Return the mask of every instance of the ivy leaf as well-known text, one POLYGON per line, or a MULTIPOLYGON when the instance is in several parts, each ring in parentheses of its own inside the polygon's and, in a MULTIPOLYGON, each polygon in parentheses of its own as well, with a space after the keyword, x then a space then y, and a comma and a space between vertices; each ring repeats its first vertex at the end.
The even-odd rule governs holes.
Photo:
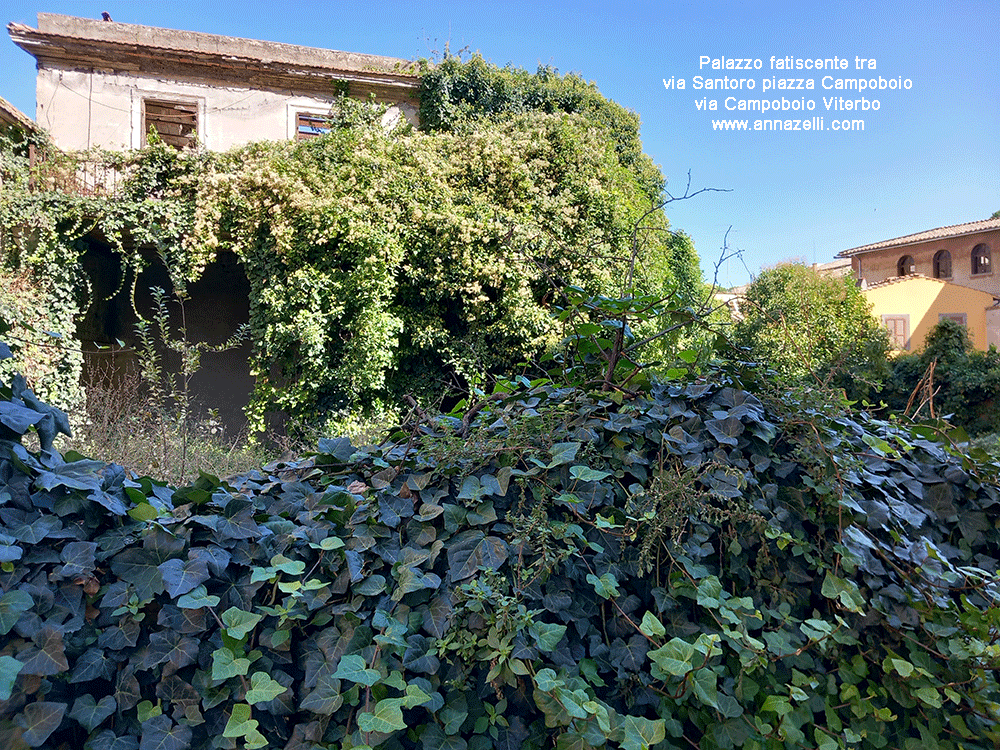
POLYGON ((449 566, 449 574, 452 581, 460 581, 472 576, 481 568, 487 570, 498 570, 509 556, 509 548, 506 542, 498 537, 487 536, 480 530, 468 530, 459 533, 452 539, 447 551, 449 566))
POLYGON ((0 400, 0 423, 9 428, 19 435, 24 435, 31 427, 44 418, 44 414, 7 400, 0 400))
POLYGON ((665 739, 665 723, 663 719, 651 720, 634 716, 625 716, 622 721, 623 737, 621 743, 622 750, 648 750, 653 746, 665 739))
MULTIPOLYGON (((63 487, 95 493, 101 493, 102 478, 101 473, 106 467, 105 463, 93 460, 81 460, 55 466, 51 470, 41 472, 35 481, 36 487, 50 491, 58 487, 63 487)), ((125 506, 118 501, 122 509, 121 513, 114 512, 118 515, 125 515, 125 506)))
POLYGON ((84 746, 84 750, 138 750, 139 746, 139 739, 132 735, 127 735, 118 736, 112 730, 106 729, 93 736, 84 746))
POLYGON ((553 445, 551 449, 551 459, 546 468, 553 468, 560 465, 572 462, 575 458, 581 446, 581 442, 564 442, 553 445))
POLYGON ((236 703, 233 707, 228 721, 223 731, 223 736, 232 738, 245 737, 249 739, 252 734, 259 734, 257 729, 258 725, 257 721, 252 719, 252 710, 250 704, 240 703, 236 703))
POLYGON ((60 556, 64 564, 55 574, 57 577, 73 579, 83 576, 89 576, 93 571, 96 565, 96 558, 97 544, 93 542, 83 542, 77 541, 67 543, 61 551, 60 556))
POLYGON ((90 693, 77 698, 68 716, 76 720, 90 733, 105 720, 115 712, 117 704, 113 696, 104 696, 98 704, 90 693))
POLYGON ((457 499, 471 500, 477 503, 486 495, 492 494, 490 489, 483 485, 479 477, 475 476, 466 476, 463 480, 457 499))
POLYGON ((446 734, 443 729, 436 724, 428 724, 420 736, 422 750, 467 750, 468 744, 461 736, 456 734, 450 735, 446 734))
POLYGON ((62 632, 54 627, 50 626, 45 626, 31 637, 36 646, 28 649, 18 655, 18 659, 23 665, 23 674, 30 675, 49 676, 68 671, 69 667, 65 651, 62 632))
POLYGON ((170 596, 175 598, 190 592, 210 578, 207 562, 203 559, 197 558, 185 560, 174 558, 161 563, 158 568, 162 576, 165 588, 170 596))
POLYGON ((33 599, 28 593, 15 589, 0 596, 0 635, 6 635, 14 626, 23 614, 33 607, 33 599))
POLYGON ((242 657, 237 658, 228 648, 222 647, 212 652, 212 680, 223 680, 238 676, 244 676, 248 673, 250 665, 250 660, 242 657))
POLYGON ((255 626, 259 623, 263 616, 259 614, 253 614, 239 609, 235 607, 231 607, 221 615, 221 619, 225 627, 225 632, 231 637, 237 640, 243 640, 255 626))
POLYGON ((664 636, 666 631, 662 624, 650 611, 644 613, 640 626, 640 631, 645 635, 651 638, 658 638, 664 636))
POLYGON ((535 641, 537 648, 543 652, 550 652, 554 651, 565 634, 567 626, 563 625, 540 622, 532 622, 528 629, 535 641))
POLYGON ((731 416, 724 419, 713 419, 705 421, 705 427, 720 444, 733 446, 734 447, 738 445, 738 437, 744 432, 744 426, 740 419, 731 416))
POLYGON ((290 576, 294 577, 301 576, 305 571, 305 563, 300 560, 293 560, 281 554, 271 557, 270 566, 276 570, 285 573, 290 576))
POLYGON ((693 645, 679 638, 674 638, 660 648, 647 652, 647 656, 651 659, 655 667, 652 671, 654 677, 658 679, 666 679, 668 675, 681 677, 687 674, 692 668, 691 661, 697 651, 693 645))
POLYGON ((349 462, 355 451, 350 439, 346 437, 339 437, 335 438, 323 438, 319 440, 317 449, 319 454, 330 458, 338 463, 345 464, 349 462))
POLYGON ((334 672, 333 677, 365 685, 369 688, 376 683, 380 678, 379 672, 373 669, 369 669, 364 658, 358 655, 350 654, 342 657, 336 671, 334 672))
POLYGON ((263 672, 255 672, 251 677, 251 688, 247 691, 246 700, 251 706, 259 703, 271 701, 288 690, 288 688, 282 685, 263 672))
POLYGON ((715 672, 707 668, 703 668, 696 671, 693 676, 692 685, 694 693, 702 702, 714 708, 718 708, 717 691, 717 676, 715 672))
POLYGON ((137 594, 142 601, 149 601, 165 590, 162 575, 158 567, 160 561, 156 555, 148 550, 136 548, 130 548, 121 552, 113 558, 111 565, 112 571, 121 580, 130 582, 135 588, 137 594))
POLYGON ((186 609, 200 609, 204 607, 213 607, 218 605, 220 601, 219 596, 209 595, 205 586, 200 585, 190 592, 178 598, 177 603, 178 607, 186 609))
POLYGON ((596 593, 604 599, 610 599, 619 596, 618 582, 615 576, 610 572, 601 575, 599 578, 593 574, 588 574, 586 577, 587 582, 594 586, 596 593))
POLYGON ((836 599, 847 609, 856 613, 863 614, 865 609, 865 601, 858 588, 857 584, 851 581, 837 577, 828 569, 822 587, 822 595, 831 599, 836 599))
POLYGON ((570 476, 574 479, 585 482, 598 481, 602 480, 613 475, 612 472, 601 471, 584 466, 576 465, 570 467, 570 476))
POLYGON ((149 639, 149 644, 144 654, 143 661, 143 668, 147 669, 164 662, 168 661, 177 669, 196 662, 199 649, 199 642, 172 630, 154 632, 149 639))
POLYGON ((23 729, 22 739, 31 747, 38 747, 44 744, 49 737, 58 727, 61 722, 66 711, 66 704, 62 703, 43 701, 26 704, 20 714, 15 717, 15 723, 23 729))
POLYGON ((406 594, 423 589, 438 589, 442 583, 439 576, 433 573, 427 573, 409 566, 400 566, 396 572, 398 584, 391 597, 393 601, 400 601, 406 594))
POLYGON ((357 720, 359 729, 363 732, 378 732, 387 734, 395 731, 407 729, 407 725, 403 719, 401 708, 404 699, 394 698, 387 698, 378 702, 373 711, 358 713, 357 720))
POLYGON ((320 677, 315 687, 302 701, 300 705, 301 709, 322 715, 333 715, 343 703, 343 698, 340 692, 340 680, 328 674, 320 677))
POLYGON ((4 701, 9 700, 18 674, 22 670, 23 664, 15 658, 8 655, 4 655, 0 657, 0 701, 4 701))
POLYGON ((165 713, 151 718, 142 723, 142 733, 140 741, 139 750, 185 750, 189 748, 192 737, 192 731, 189 726, 176 724, 165 713))
POLYGON ((768 695, 762 705, 760 710, 773 712, 779 716, 783 716, 792 711, 792 707, 787 696, 768 695))

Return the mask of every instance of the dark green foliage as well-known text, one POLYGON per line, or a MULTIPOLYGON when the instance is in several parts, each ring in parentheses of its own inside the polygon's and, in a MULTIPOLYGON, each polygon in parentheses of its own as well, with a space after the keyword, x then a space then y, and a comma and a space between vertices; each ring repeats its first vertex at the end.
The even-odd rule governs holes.
POLYGON ((932 328, 926 339, 924 350, 918 354, 901 355, 892 361, 890 378, 880 396, 895 413, 903 412, 909 403, 911 416, 916 411, 918 417, 947 417, 951 423, 962 427, 971 435, 1000 431, 1000 411, 996 408, 1000 395, 1000 353, 993 347, 986 352, 974 351, 965 325, 945 318, 932 328), (933 375, 930 390, 925 386, 911 399, 914 391, 929 374, 933 375), (927 395, 933 390, 933 398, 928 402, 927 395))
POLYGON ((763 271, 748 287, 739 307, 743 317, 734 328, 734 341, 749 350, 749 357, 771 368, 778 377, 789 383, 826 383, 845 390, 851 399, 867 398, 872 387, 880 385, 888 374, 887 358, 889 346, 887 333, 870 314, 870 307, 852 277, 832 277, 821 275, 801 264, 784 264, 763 271))
POLYGON ((32 455, 12 435, 0 436, 0 735, 1 747, 166 748, 552 748, 817 748, 986 750, 1000 743, 1000 594, 997 466, 950 454, 925 428, 903 433, 884 423, 805 401, 763 402, 719 371, 705 382, 658 385, 637 399, 543 385, 482 405, 474 420, 440 416, 410 426, 379 447, 356 449, 343 439, 322 440, 315 456, 223 482, 210 475, 176 491, 79 456, 32 455))

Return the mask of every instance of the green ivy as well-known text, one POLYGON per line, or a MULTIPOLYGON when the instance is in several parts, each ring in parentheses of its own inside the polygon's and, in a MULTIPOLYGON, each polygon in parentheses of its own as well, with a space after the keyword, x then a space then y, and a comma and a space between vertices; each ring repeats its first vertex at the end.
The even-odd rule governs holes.
POLYGON ((0 740, 4 747, 165 748, 573 748, 772 750, 791 748, 988 750, 1000 743, 1000 599, 997 465, 957 454, 924 427, 907 431, 818 402, 756 397, 721 370, 703 382, 657 384, 635 399, 546 384, 516 390, 464 418, 423 416, 378 447, 357 448, 345 439, 322 439, 315 455, 222 482, 205 474, 192 486, 173 489, 82 457, 24 450, 21 435, 55 416, 20 386, 0 388, 0 740))

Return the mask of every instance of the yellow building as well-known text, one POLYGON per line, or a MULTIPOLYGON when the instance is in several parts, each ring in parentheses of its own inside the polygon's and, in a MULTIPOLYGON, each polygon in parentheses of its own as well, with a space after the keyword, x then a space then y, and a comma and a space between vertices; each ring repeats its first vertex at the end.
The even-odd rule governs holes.
POLYGON ((873 284, 862 284, 863 294, 873 307, 872 314, 888 328, 894 347, 900 351, 918 351, 922 349, 927 335, 932 327, 945 318, 951 318, 966 326, 971 340, 976 349, 985 351, 990 345, 1000 346, 1000 301, 993 294, 920 274, 911 274, 893 277, 873 284))

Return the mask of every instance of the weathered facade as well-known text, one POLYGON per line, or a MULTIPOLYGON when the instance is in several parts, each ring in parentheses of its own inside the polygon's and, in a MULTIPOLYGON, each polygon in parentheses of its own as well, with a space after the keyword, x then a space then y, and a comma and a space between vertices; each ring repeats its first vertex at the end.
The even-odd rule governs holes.
MULTIPOLYGON (((0 125, 46 129, 56 150, 70 152, 91 149, 129 150, 145 146, 153 129, 162 141, 177 148, 201 147, 221 151, 253 141, 303 139, 319 135, 326 129, 331 107, 342 96, 388 104, 383 126, 417 122, 420 78, 412 62, 393 58, 50 14, 38 14, 38 29, 14 22, 7 26, 12 41, 37 59, 36 123, 0 101, 0 125)), ((89 353, 84 366, 85 383, 120 381, 137 368, 134 355, 136 314, 152 315, 151 287, 171 288, 168 272, 154 249, 132 247, 126 232, 126 252, 140 252, 146 262, 134 285, 124 278, 125 266, 103 234, 96 228, 83 239, 86 249, 80 260, 89 278, 92 302, 78 322, 75 336, 89 353), (118 353, 114 342, 121 340, 130 346, 118 353)), ((183 318, 190 341, 221 345, 249 320, 249 281, 235 254, 224 252, 206 268, 202 278, 190 285, 183 318)), ((190 385, 194 406, 215 409, 225 426, 238 429, 245 423, 242 411, 254 386, 249 371, 250 342, 231 350, 204 353, 201 368, 190 385)), ((38 169, 32 188, 113 198, 121 176, 100 160, 84 154, 60 171, 38 169)), ((173 352, 162 350, 167 370, 178 371, 179 365, 173 352)), ((49 154, 31 150, 32 164, 43 166, 49 154)), ((169 308, 181 323, 176 299, 169 308)))
POLYGON ((1000 251, 1000 219, 990 219, 938 228, 843 251, 837 257, 851 259, 855 277, 865 284, 875 284, 892 278, 916 273, 994 294, 1000 294, 1000 273, 994 273, 994 264, 1000 261, 994 254, 1000 251))
POLYGON ((370 97, 389 105, 386 122, 417 119, 419 78, 412 64, 401 59, 42 13, 38 15, 38 29, 14 22, 7 26, 12 41, 37 59, 36 122, 50 133, 56 146, 66 151, 100 147, 118 150, 143 147, 150 129, 155 129, 162 139, 178 147, 199 144, 216 151, 253 141, 310 137, 321 132, 332 103, 342 94, 365 101, 370 97))

